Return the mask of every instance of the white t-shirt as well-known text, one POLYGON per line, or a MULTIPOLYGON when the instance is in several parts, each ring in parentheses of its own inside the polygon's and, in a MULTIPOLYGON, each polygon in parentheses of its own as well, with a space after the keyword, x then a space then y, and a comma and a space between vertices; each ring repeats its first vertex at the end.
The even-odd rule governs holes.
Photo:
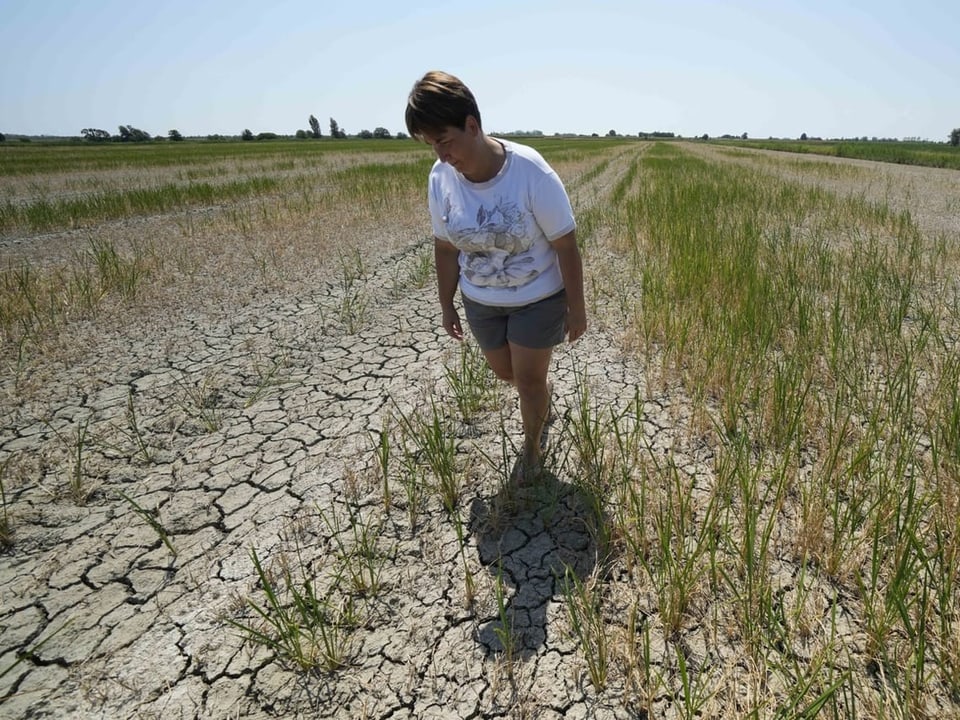
POLYGON ((564 287, 556 252, 550 243, 575 229, 575 221, 569 199, 559 177, 538 152, 528 147, 504 140, 497 140, 505 149, 506 157, 500 172, 488 182, 476 183, 469 181, 453 167, 438 160, 434 165, 429 176, 429 207, 435 236, 448 241, 460 250, 460 289, 464 296, 478 303, 497 306, 523 306, 550 296, 564 287))

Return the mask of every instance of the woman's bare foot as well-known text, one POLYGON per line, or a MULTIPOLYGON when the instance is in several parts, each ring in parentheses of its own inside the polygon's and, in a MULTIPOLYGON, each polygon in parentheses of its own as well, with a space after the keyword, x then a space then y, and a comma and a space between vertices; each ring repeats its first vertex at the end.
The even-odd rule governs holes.
POLYGON ((543 473, 543 469, 540 457, 532 458, 525 457, 518 460, 515 465, 511 474, 511 482, 518 487, 524 487, 529 486, 536 482, 543 473))

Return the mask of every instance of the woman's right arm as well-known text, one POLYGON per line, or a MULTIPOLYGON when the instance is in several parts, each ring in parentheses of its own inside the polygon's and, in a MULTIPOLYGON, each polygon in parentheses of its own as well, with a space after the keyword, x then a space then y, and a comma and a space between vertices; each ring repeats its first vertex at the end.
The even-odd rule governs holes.
POLYGON ((442 324, 447 334, 458 340, 463 340, 463 331, 459 316, 454 305, 454 300, 459 278, 460 269, 459 264, 459 250, 448 241, 434 237, 435 261, 439 297, 442 313, 442 324))

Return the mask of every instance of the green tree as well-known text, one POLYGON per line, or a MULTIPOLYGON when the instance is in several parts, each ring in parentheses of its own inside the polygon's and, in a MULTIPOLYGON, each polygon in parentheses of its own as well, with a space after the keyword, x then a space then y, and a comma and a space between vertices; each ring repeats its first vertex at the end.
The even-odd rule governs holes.
POLYGON ((171 129, 168 133, 169 140, 174 141, 182 141, 185 139, 179 131, 175 129, 171 129))
POLYGON ((91 128, 86 128, 81 130, 82 136, 87 140, 94 142, 103 142, 109 140, 111 137, 107 131, 101 129, 91 128))
POLYGON ((341 139, 346 138, 346 132, 340 128, 336 120, 331 117, 329 122, 330 126, 330 133, 331 137, 337 139, 341 139))
POLYGON ((385 128, 381 127, 377 127, 373 132, 373 137, 380 139, 391 139, 392 137, 391 133, 385 128))
POLYGON ((0 132, 0 142, 4 142, 6 141, 6 137, 4 133, 0 132))
POLYGON ((951 131, 949 138, 950 144, 955 147, 960 146, 960 128, 956 128, 951 131))
POLYGON ((312 136, 307 131, 302 129, 298 129, 295 134, 296 139, 306 139, 312 136))
POLYGON ((319 122, 315 116, 311 114, 308 121, 311 129, 312 137, 318 140, 321 136, 320 126, 319 122))
POLYGON ((244 129, 241 135, 241 139, 244 141, 252 141, 254 138, 252 131, 248 129, 244 129))
POLYGON ((143 142, 151 139, 150 134, 130 125, 120 126, 119 127, 119 137, 121 142, 143 142))
POLYGON ((357 137, 364 139, 372 139, 374 136, 372 132, 368 130, 364 129, 365 130, 361 130, 357 137))

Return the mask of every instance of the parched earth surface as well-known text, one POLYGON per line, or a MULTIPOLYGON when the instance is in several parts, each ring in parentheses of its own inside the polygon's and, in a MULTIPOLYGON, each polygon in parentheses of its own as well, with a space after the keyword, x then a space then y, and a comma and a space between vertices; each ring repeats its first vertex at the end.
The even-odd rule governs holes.
MULTIPOLYGON (((558 348, 552 368, 556 417, 549 429, 550 472, 533 488, 516 489, 507 481, 521 436, 518 408, 508 388, 489 388, 493 397, 475 418, 451 426, 461 486, 456 512, 449 512, 432 486, 411 502, 402 481, 403 420, 457 407, 449 376, 457 371, 461 351, 439 328, 433 283, 396 285, 396 277, 416 277, 425 238, 412 235, 348 287, 331 274, 293 295, 269 293, 238 306, 182 312, 83 335, 84 349, 48 374, 4 373, 0 461, 7 461, 5 495, 15 542, 0 558, 0 715, 12 718, 465 718, 478 717, 597 718, 646 717, 620 682, 597 694, 582 647, 572 631, 563 581, 588 583, 599 573, 594 510, 579 488, 568 431, 586 388, 596 406, 621 410, 640 397, 639 419, 654 451, 668 452, 694 486, 711 478, 711 452, 688 431, 690 407, 678 390, 647 387, 643 368, 623 357, 614 334, 598 323, 579 343, 558 348), (263 579, 282 589, 286 576, 303 592, 303 579, 331 599, 329 612, 352 619, 331 642, 342 652, 340 668, 303 671, 284 652, 251 641, 237 624, 270 631, 249 603, 269 609, 263 579), (376 446, 384 435, 392 446, 385 489, 376 446), (354 316, 344 306, 363 301, 354 316)), ((652 716, 675 716, 675 697, 649 698, 652 716)), ((685 640, 693 663, 703 655, 704 633, 692 630, 685 640)), ((614 171, 595 180, 597 194, 618 177, 614 171)))
MULTIPOLYGON (((469 476, 460 501, 468 534, 462 549, 455 526, 437 499, 429 497, 412 533, 404 503, 386 510, 372 448, 387 415, 409 412, 427 397, 444 394, 443 370, 456 352, 437 331, 435 292, 431 286, 379 302, 366 329, 351 335, 326 335, 323 317, 332 287, 311 298, 255 307, 213 325, 157 329, 148 342, 109 338, 95 356, 62 379, 69 394, 57 408, 22 407, 2 446, 10 454, 37 452, 40 486, 12 494, 17 536, 15 550, 2 559, 4 668, 14 663, 17 648, 32 648, 30 656, 3 678, 10 717, 492 717, 524 703, 538 717, 586 715, 594 704, 575 644, 566 634, 557 578, 568 564, 587 578, 597 558, 582 501, 565 478, 551 476, 529 496, 506 500, 498 417, 466 429, 457 443, 469 476), (346 667, 332 674, 301 674, 279 662, 224 621, 241 615, 239 598, 257 595, 251 549, 267 564, 293 555, 291 535, 299 538, 296 562, 318 575, 335 562, 339 547, 330 537, 336 523, 346 526, 353 513, 371 526, 385 561, 379 565, 381 587, 352 638, 346 667), (501 575, 518 639, 516 678, 509 678, 494 629, 499 619, 493 587, 501 575), (70 450, 79 426, 87 430, 82 482, 90 485, 90 496, 79 504, 61 489, 76 469, 70 450), (209 377, 199 408, 168 426, 171 406, 190 403, 184 394, 209 377), (128 399, 132 398, 148 447, 146 459, 129 433, 128 399), (251 356, 281 366, 264 390, 257 386, 251 356), (175 557, 156 531, 120 492, 156 518, 176 552, 175 557), (467 607, 464 561, 478 583, 474 608, 467 607), (503 516, 492 523, 491 508, 503 516)), ((613 348, 596 335, 557 353, 555 376, 558 410, 562 414, 577 372, 592 377, 605 398, 632 397, 641 375, 623 364, 613 348)), ((506 401, 506 429, 519 444, 519 415, 506 401)), ((654 419, 664 408, 650 407, 654 419)))

